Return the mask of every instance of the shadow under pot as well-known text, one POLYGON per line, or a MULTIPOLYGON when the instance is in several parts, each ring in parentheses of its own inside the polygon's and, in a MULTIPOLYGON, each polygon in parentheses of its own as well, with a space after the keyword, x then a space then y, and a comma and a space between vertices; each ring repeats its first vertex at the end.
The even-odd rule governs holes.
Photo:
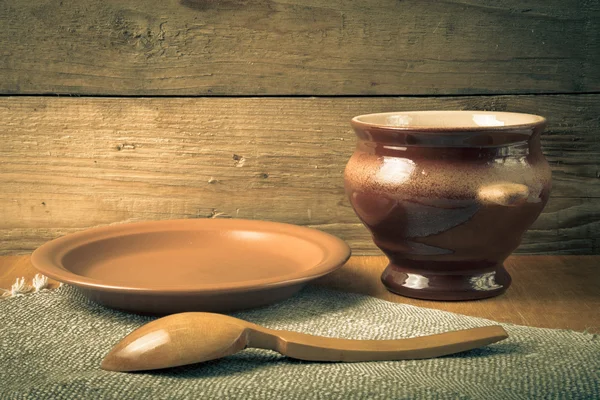
POLYGON ((551 184, 551 170, 541 151, 540 136, 547 122, 541 116, 515 113, 468 111, 414 111, 363 115, 353 118, 351 124, 358 138, 356 149, 346 167, 344 175, 345 188, 354 211, 371 233, 375 244, 385 253, 390 262, 382 275, 382 281, 390 291, 404 296, 432 300, 465 300, 492 297, 503 293, 510 286, 511 278, 502 263, 519 245, 523 234, 538 217, 548 200, 551 184))

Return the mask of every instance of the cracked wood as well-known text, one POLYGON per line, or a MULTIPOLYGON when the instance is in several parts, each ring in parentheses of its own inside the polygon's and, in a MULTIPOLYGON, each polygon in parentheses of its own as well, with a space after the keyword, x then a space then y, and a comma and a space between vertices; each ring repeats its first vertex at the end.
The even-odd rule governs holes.
POLYGON ((533 0, 459 1, 430 2, 417 0, 357 2, 301 0, 222 0, 121 0, 67 0, 31 1, 5 0, 0 3, 0 94, 40 94, 44 93, 130 95, 319 95, 498 94, 568 92, 590 92, 600 90, 600 4, 594 1, 533 0))

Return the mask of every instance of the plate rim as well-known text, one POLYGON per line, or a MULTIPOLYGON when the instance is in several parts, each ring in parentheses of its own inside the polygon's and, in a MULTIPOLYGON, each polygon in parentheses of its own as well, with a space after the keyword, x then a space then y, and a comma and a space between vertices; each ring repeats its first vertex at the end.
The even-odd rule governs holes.
POLYGON ((277 288, 301 284, 326 275, 342 267, 351 256, 351 250, 348 244, 338 237, 314 228, 280 222, 232 218, 224 219, 191 219, 155 220, 113 224, 85 229, 56 238, 41 245, 31 254, 31 263, 37 271, 57 281, 83 289, 115 293, 128 293, 172 296, 207 295, 245 292, 277 288), (294 232, 290 236, 307 241, 320 247, 323 252, 323 259, 306 269, 267 279, 257 279, 212 285, 200 284, 196 287, 174 288, 152 288, 110 284, 103 281, 76 274, 63 266, 59 260, 67 253, 82 245, 95 242, 104 238, 122 236, 133 233, 139 233, 191 230, 205 230, 218 227, 241 228, 248 224, 263 227, 262 232, 294 232), (168 229, 176 225, 180 227, 176 229, 168 229), (121 235, 113 234, 120 231, 121 235), (185 229, 180 229, 183 223, 185 229))

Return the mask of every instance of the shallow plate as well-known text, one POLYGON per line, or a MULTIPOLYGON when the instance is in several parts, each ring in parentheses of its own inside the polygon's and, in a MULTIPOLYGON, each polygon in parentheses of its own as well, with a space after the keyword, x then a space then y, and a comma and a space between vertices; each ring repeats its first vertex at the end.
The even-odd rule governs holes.
POLYGON ((255 307, 279 301, 296 293, 308 282, 331 272, 345 263, 350 255, 350 248, 342 240, 318 230, 281 223, 233 219, 191 219, 185 220, 157 221, 118 225, 92 229, 65 236, 44 244, 32 254, 33 266, 46 276, 77 287, 92 300, 113 308, 142 313, 163 314, 187 311, 213 311, 222 312, 255 307))

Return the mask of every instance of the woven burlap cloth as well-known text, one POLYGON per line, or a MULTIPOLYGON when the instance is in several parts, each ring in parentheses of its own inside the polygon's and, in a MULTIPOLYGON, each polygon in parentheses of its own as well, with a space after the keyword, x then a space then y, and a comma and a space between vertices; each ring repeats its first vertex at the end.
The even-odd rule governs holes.
MULTIPOLYGON (((92 303, 72 287, 63 286, 55 290, 47 290, 0 301, 0 398, 57 399, 316 399, 565 399, 600 399, 600 338, 592 334, 510 325, 504 325, 510 336, 508 340, 458 355, 426 360, 360 363, 316 363, 291 360, 271 351, 250 349, 224 359, 174 369, 142 373, 119 373, 103 371, 98 367, 102 358, 123 336, 154 318, 117 312, 92 303)), ((317 287, 308 287, 289 300, 264 308, 235 313, 239 317, 271 328, 291 330, 326 336, 360 339, 382 339, 403 338, 495 323, 492 321, 389 302, 360 295, 339 292, 317 287)))

